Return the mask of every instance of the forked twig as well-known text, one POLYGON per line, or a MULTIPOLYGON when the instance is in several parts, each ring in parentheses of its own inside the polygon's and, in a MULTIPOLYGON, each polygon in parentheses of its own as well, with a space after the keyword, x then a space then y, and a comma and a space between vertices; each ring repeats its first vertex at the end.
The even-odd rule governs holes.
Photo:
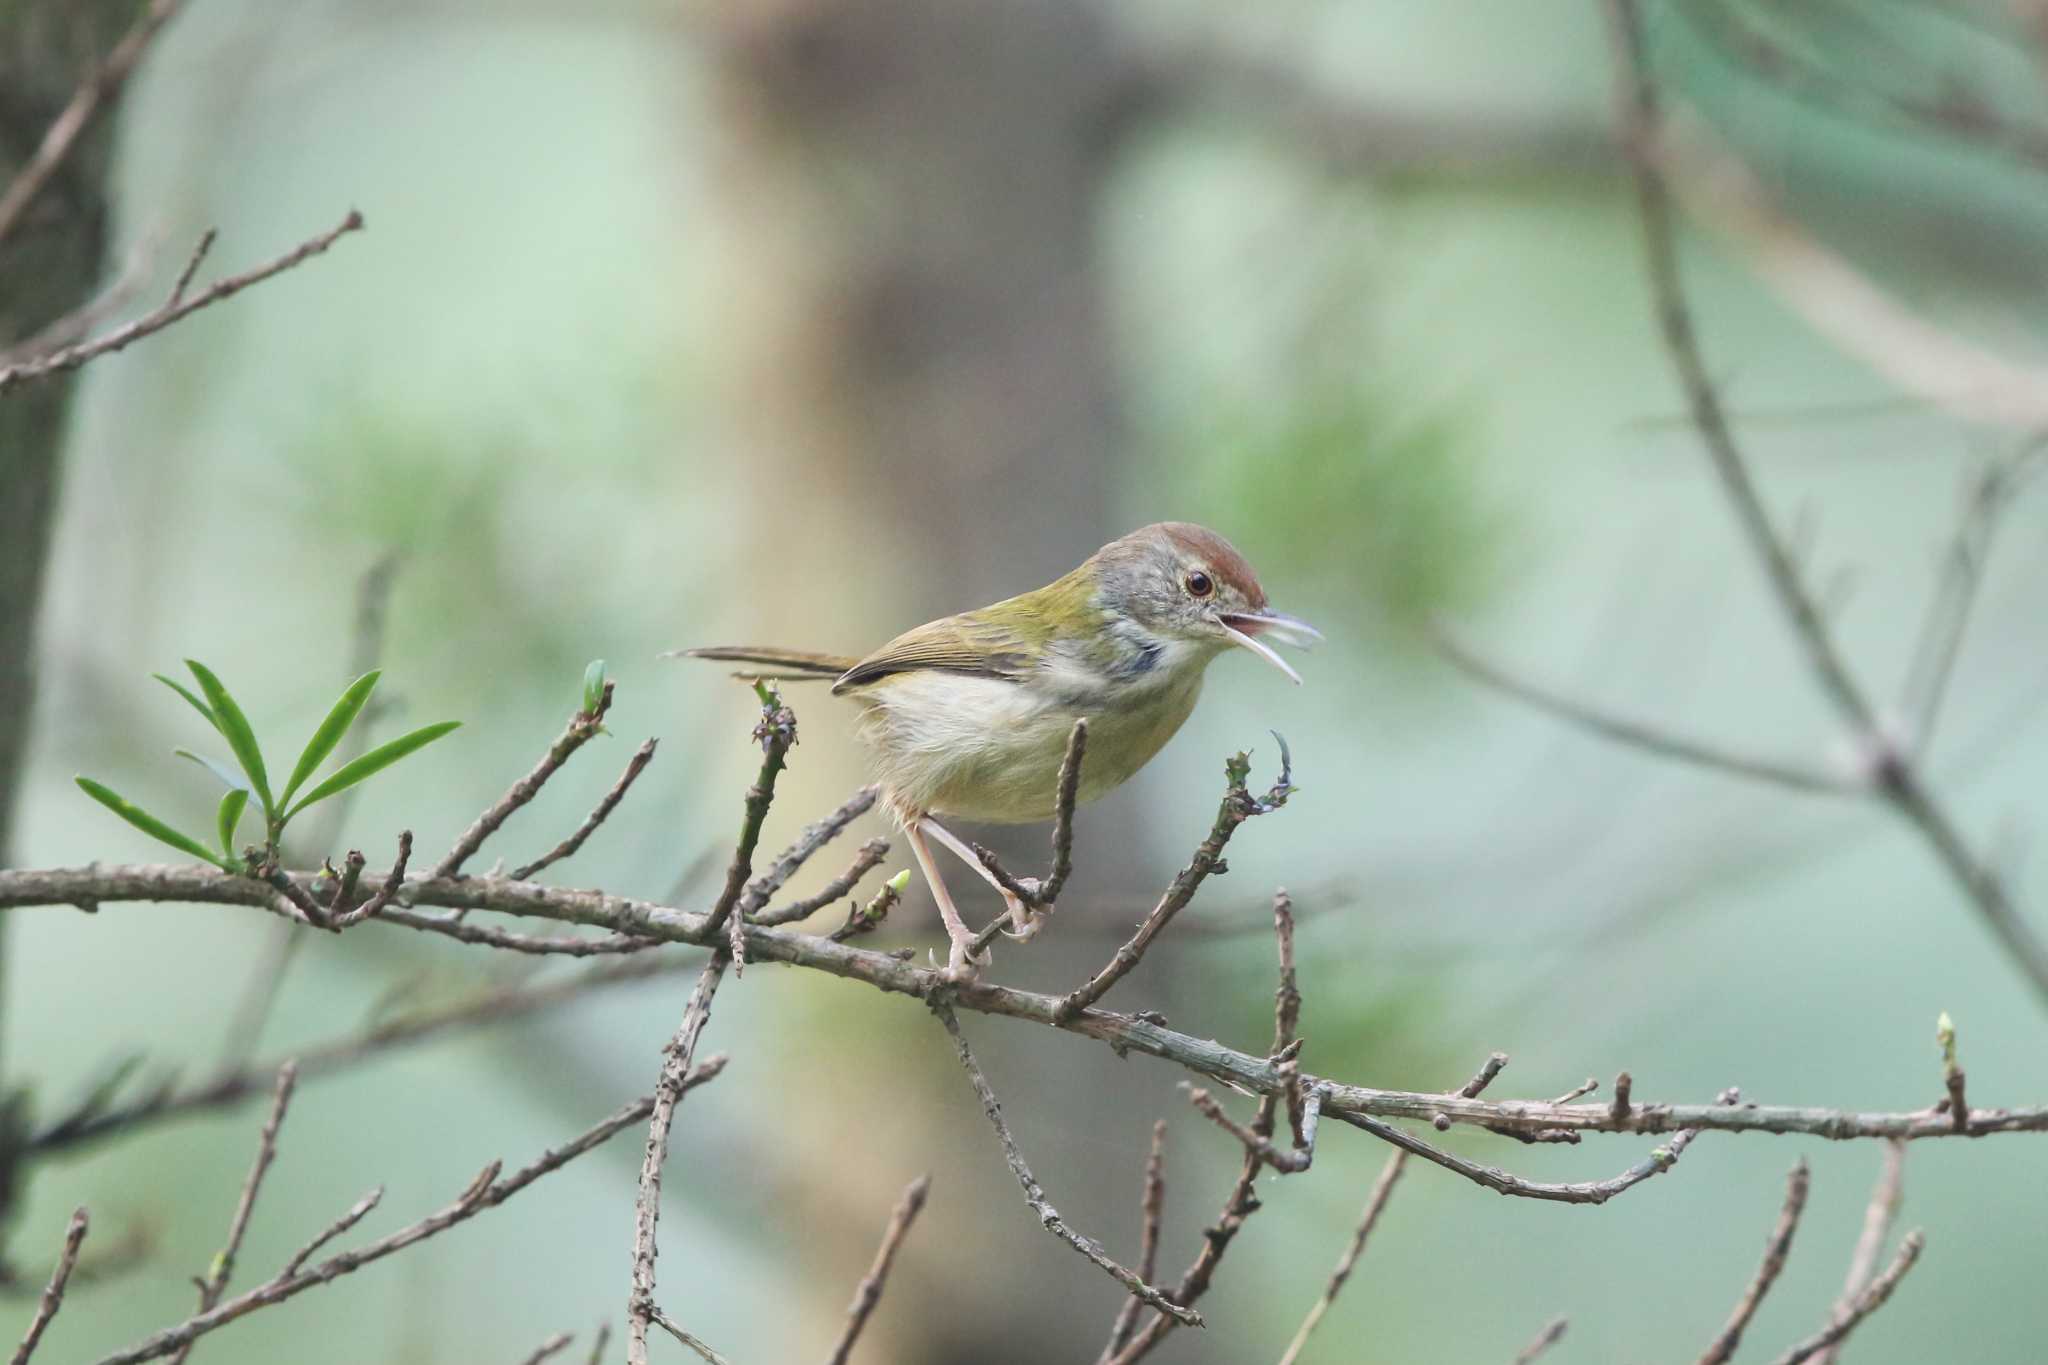
POLYGON ((534 766, 476 818, 428 875, 434 880, 458 877, 464 864, 511 815, 534 799, 553 776, 583 744, 603 730, 602 721, 612 705, 615 683, 607 679, 594 709, 573 714, 559 737, 551 744, 534 766))
POLYGON ((190 298, 175 294, 156 310, 96 338, 0 367, 0 396, 20 386, 78 368, 91 361, 129 346, 249 287, 295 267, 325 251, 341 237, 364 227, 362 215, 352 209, 337 227, 308 240, 282 256, 252 270, 217 281, 190 298))
POLYGON ((575 831, 543 855, 514 869, 510 875, 513 880, 526 881, 536 873, 575 854, 599 826, 608 818, 655 755, 658 740, 650 737, 633 755, 619 778, 575 831))
POLYGON ((1248 753, 1241 752, 1226 763, 1227 789, 1209 834, 1132 936, 1094 976, 1063 998, 1055 1013, 1059 1021, 1071 1020, 1103 997, 1114 985, 1136 967, 1155 938, 1192 899, 1204 881, 1223 863, 1223 851, 1237 828, 1249 819, 1281 807, 1294 789, 1291 782, 1291 757, 1283 739, 1280 743, 1281 772, 1265 796, 1255 799, 1246 788, 1250 765, 1248 753))
POLYGON ((1838 1344, 1887 1301, 1901 1280, 1917 1261, 1924 1247, 1924 1235, 1917 1230, 1906 1235, 1892 1263, 1857 1295, 1846 1313, 1839 1314, 1821 1331, 1791 1347, 1775 1361, 1773 1365, 1797 1365, 1838 1344))

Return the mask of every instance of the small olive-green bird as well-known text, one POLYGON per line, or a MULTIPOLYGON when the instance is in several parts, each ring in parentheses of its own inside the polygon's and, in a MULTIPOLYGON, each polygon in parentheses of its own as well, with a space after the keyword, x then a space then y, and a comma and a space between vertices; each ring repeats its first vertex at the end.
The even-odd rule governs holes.
POLYGON ((789 680, 833 678, 831 692, 861 706, 860 736, 873 754, 884 803, 904 829, 953 941, 948 971, 964 978, 981 965, 969 959, 972 938, 946 888, 926 839, 936 839, 1003 893, 1016 934, 1027 937, 1037 927, 1026 907, 996 883, 969 847, 935 817, 1016 824, 1051 819, 1056 811, 1058 776, 1074 721, 1088 720, 1088 743, 1077 796, 1083 803, 1105 794, 1140 770, 1182 726, 1196 703, 1208 663, 1235 646, 1258 654, 1298 684, 1301 680, 1266 640, 1307 648, 1322 637, 1304 621, 1272 610, 1250 564, 1221 536, 1197 524, 1166 522, 1145 526, 1105 546, 1071 572, 1043 588, 911 629, 862 659, 749 645, 685 650, 691 656, 756 666, 740 676, 789 680))

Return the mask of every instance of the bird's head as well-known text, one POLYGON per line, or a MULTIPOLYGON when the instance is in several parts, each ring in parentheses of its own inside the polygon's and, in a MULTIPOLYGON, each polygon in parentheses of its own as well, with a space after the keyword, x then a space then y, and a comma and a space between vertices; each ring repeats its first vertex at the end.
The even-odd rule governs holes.
POLYGON ((1097 600, 1103 609, 1151 634, 1207 648, 1212 653, 1237 645, 1256 653, 1299 684, 1300 676, 1267 644, 1268 640, 1305 649, 1320 641, 1320 633, 1300 619, 1272 610, 1251 566, 1223 536, 1193 523, 1163 522, 1143 527, 1102 548, 1095 557, 1097 600))

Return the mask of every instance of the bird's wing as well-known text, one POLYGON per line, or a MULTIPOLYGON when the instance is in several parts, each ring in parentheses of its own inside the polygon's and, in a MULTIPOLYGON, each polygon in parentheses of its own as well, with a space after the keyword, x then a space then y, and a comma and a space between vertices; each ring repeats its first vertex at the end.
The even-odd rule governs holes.
POLYGON ((832 690, 837 695, 895 674, 918 670, 941 670, 1016 681, 1028 672, 1032 655, 1024 640, 1012 629, 971 613, 936 620, 903 633, 851 667, 835 683, 832 690))

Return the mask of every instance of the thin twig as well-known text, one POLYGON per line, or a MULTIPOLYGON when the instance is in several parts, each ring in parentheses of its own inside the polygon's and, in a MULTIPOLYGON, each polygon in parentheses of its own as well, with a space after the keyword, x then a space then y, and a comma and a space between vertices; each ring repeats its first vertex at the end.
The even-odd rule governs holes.
POLYGON ((5 241, 21 221, 26 210, 62 166, 101 109, 114 100, 155 36, 179 10, 179 0, 152 0, 141 15, 90 74, 75 89, 69 100, 43 135, 34 153, 0 192, 0 243, 5 241))
MULTIPOLYGON (((1862 1228, 1852 1255, 1842 1291, 1835 1304, 1830 1319, 1841 1319, 1849 1315, 1877 1268, 1878 1259, 1901 1204, 1905 1146, 1901 1140, 1889 1139, 1882 1144, 1883 1163, 1866 1210, 1862 1228)), ((1832 1365, 1838 1352, 1838 1345, 1829 1345, 1813 1356, 1814 1365, 1832 1365)))
POLYGON ((1101 999, 1104 994, 1136 966, 1157 936, 1191 900, 1203 882, 1223 861, 1223 851, 1236 829, 1250 818, 1280 808, 1292 791, 1290 756, 1282 740, 1280 776, 1263 798, 1252 798, 1245 784, 1249 775, 1249 753, 1240 752, 1226 763, 1227 789, 1210 832, 1133 935, 1092 978, 1063 998, 1058 1009, 1059 1021, 1070 1020, 1101 999))
POLYGON ((1565 1335, 1569 1321, 1561 1315, 1547 1324, 1534 1339, 1517 1354, 1512 1365, 1531 1365, 1565 1335))
POLYGON ((877 838, 866 841, 847 869, 812 896, 765 910, 753 918, 753 923, 771 926, 799 921, 845 896, 872 870, 886 858, 890 848, 887 840, 877 838))
POLYGON ((1522 677, 1471 650, 1446 631, 1438 630, 1433 635, 1439 652, 1467 676, 1485 686, 1514 697, 1555 718, 1607 739, 1668 758, 1805 792, 1832 795, 1853 795, 1864 789, 1821 770, 1779 760, 1741 754, 1704 741, 1670 733, 1655 726, 1609 713, 1522 677))
POLYGON ((1046 879, 1017 879, 1002 866, 995 852, 980 845, 972 845, 974 854, 1001 888, 1034 910, 1052 910, 1071 872, 1073 820, 1088 731, 1087 719, 1076 719, 1070 731, 1059 774, 1056 796, 1051 865, 1046 879))
POLYGON ((700 1339, 688 1332, 658 1308, 650 1308, 650 1320, 711 1365, 730 1365, 726 1358, 700 1339))
POLYGON ((649 738, 632 756, 620 777, 576 830, 541 857, 515 868, 510 875, 515 880, 527 880, 537 872, 575 854, 595 830, 607 819, 654 756, 657 746, 656 738, 649 738))
POLYGON ((516 811, 533 800, 548 781, 584 743, 603 730, 602 722, 612 703, 616 683, 607 678, 595 709, 572 714, 563 731, 527 774, 519 779, 469 826, 429 875, 436 879, 456 877, 469 857, 516 811))
POLYGON ((352 1251, 341 1252, 316 1264, 292 1266, 267 1282, 100 1360, 97 1365, 131 1365, 168 1355, 186 1343, 260 1309, 265 1308, 422 1242, 501 1204, 545 1176, 648 1116, 655 1102, 651 1096, 634 1101, 567 1142, 551 1149, 510 1176, 500 1178, 501 1162, 487 1164, 453 1202, 411 1224, 352 1251))
POLYGON ((591 1351, 585 1365, 601 1365, 610 1342, 611 1330, 609 1323, 600 1323, 591 1351))
POLYGON ((804 827, 794 842, 780 854, 765 873, 749 885, 738 907, 758 923, 783 923, 803 916, 778 911, 759 914, 778 891, 819 851, 838 836, 856 819, 872 808, 879 792, 878 785, 871 784, 861 788, 824 819, 804 827))
POLYGON ((761 715, 752 736, 762 746, 763 759, 757 778, 744 797, 742 826, 722 891, 707 916, 707 929, 712 933, 728 928, 728 948, 736 976, 742 973, 746 957, 746 914, 733 915, 744 895, 761 829, 773 801, 776 780, 786 764, 787 753, 798 742, 795 713, 783 705, 779 693, 772 683, 756 682, 755 689, 761 704, 761 715))
POLYGON ((1408 1152, 1397 1149, 1389 1157, 1375 1183, 1346 1249, 1333 1270, 1323 1293, 1308 1313, 1280 1360, 1279 1365, 1295 1365, 1308 1340, 1331 1308, 1361 1256, 1405 1167, 1408 1152))
POLYGON ((686 1089, 697 1045, 709 1018, 712 1002, 728 964, 723 952, 714 952, 702 971, 686 1005, 680 1025, 663 1052, 663 1059, 650 1109, 649 1129, 636 1200, 630 1294, 628 1303, 627 1350, 629 1365, 647 1365, 646 1329, 658 1311, 655 1301, 656 1230, 659 1218, 662 1172, 675 1111, 686 1089))
POLYGON ((1920 758, 1929 750, 1950 679, 1954 672, 2000 520, 2028 467, 2043 451, 2037 443, 2012 460, 1989 462, 1972 476, 1964 497, 1964 506, 1944 555, 1942 571, 1915 648, 1901 706, 1912 727, 1909 738, 1913 754, 1920 758))
POLYGON ((1195 1326, 1205 1325, 1200 1314, 1171 1300, 1132 1271, 1110 1258, 1096 1242, 1071 1228, 1047 1200, 1043 1188, 1029 1169, 1002 1114, 1000 1104, 969 1047, 950 1003, 936 995, 927 1002, 953 1040, 956 1053, 997 1136, 1007 1163, 1023 1190, 1026 1202, 1044 1227, 1123 1285, 1130 1294, 1179 1322, 1195 1326))
MULTIPOLYGON (((1164 1210, 1164 1147, 1167 1128, 1166 1120, 1156 1120, 1152 1128, 1151 1144, 1145 1168, 1141 1204, 1141 1236, 1137 1275, 1149 1284, 1154 1278, 1164 1210)), ((1105 1365, 1128 1343, 1143 1308, 1142 1300, 1127 1295, 1122 1301, 1097 1365, 1105 1365)))
POLYGON ((1744 1332, 1783 1268, 1808 1195, 1810 1179, 1808 1164, 1802 1159, 1791 1170, 1782 1207, 1767 1241, 1764 1256, 1727 1322, 1700 1358, 1699 1365, 1723 1365, 1732 1358, 1744 1332))
POLYGON ((1924 1235, 1916 1229, 1905 1236, 1892 1263, 1857 1295, 1848 1313, 1837 1316, 1821 1331, 1793 1346, 1775 1360, 1774 1365, 1797 1365, 1840 1343, 1865 1319, 1887 1301, 1903 1277, 1917 1261, 1924 1247, 1924 1235))
MULTIPOLYGON (((204 1313, 218 1304, 232 1275, 235 1262, 265 1176, 275 1157, 277 1138, 297 1080, 297 1062, 287 1061, 278 1071, 273 1102, 269 1115, 260 1132, 258 1150, 240 1193, 222 1249, 215 1256, 206 1275, 198 1281, 199 1290, 198 1311, 204 1313)), ((180 1365, 189 1355, 194 1343, 187 1340, 172 1356, 173 1365, 180 1365)))
POLYGON ((1873 706, 1844 661, 1822 609, 1805 584, 1793 555, 1775 528, 1733 434, 1701 352, 1680 277, 1669 191, 1656 152, 1662 120, 1657 91, 1648 67, 1640 17, 1635 0, 1604 0, 1617 62, 1616 103, 1634 173, 1650 285, 1662 337, 1685 394, 1694 425, 1741 526, 1819 686, 1868 753, 1879 794, 1919 833, 2040 996, 2048 1000, 2048 948, 2018 912, 2002 882, 1982 863, 1957 830, 1948 812, 1934 800, 1907 754, 1885 736, 1873 706))
POLYGON ((27 1365, 49 1324, 60 1310, 66 1287, 76 1267, 81 1245, 88 1231, 89 1221, 86 1208, 78 1207, 71 1216, 58 1260, 39 1299, 37 1309, 23 1339, 11 1356, 10 1365, 27 1365))
POLYGON ((192 314, 295 267, 330 248, 341 237, 364 227, 363 215, 352 209, 337 227, 309 239, 278 258, 249 271, 217 281, 192 297, 167 302, 156 310, 96 338, 0 368, 0 396, 20 386, 72 370, 172 326, 192 314))
POLYGON ((537 1365, 564 1350, 573 1342, 573 1334, 566 1332, 558 1332, 542 1343, 535 1351, 525 1358, 523 1365, 537 1365))
POLYGON ((288 1279, 297 1275, 303 1266, 327 1244, 353 1228, 380 1205, 386 1189, 380 1185, 371 1189, 306 1242, 288 1259, 279 1276, 288 1279))
POLYGON ((907 1186, 894 1209, 870 1268, 857 1287, 848 1311, 847 1324, 827 1357, 827 1365, 844 1365, 881 1296, 895 1257, 911 1226, 924 1206, 929 1191, 930 1175, 918 1176, 907 1186))

